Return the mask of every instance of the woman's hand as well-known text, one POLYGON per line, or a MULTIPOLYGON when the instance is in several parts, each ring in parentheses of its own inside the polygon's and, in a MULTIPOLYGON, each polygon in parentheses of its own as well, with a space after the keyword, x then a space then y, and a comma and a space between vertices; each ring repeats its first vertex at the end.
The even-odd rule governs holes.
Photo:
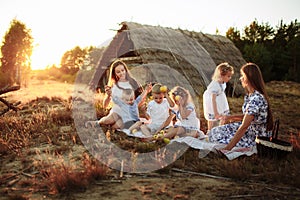
POLYGON ((222 117, 223 116, 218 113, 215 114, 215 119, 221 120, 222 117))
POLYGON ((105 89, 105 93, 109 96, 111 96, 112 92, 111 87, 107 85, 106 85, 104 89, 105 89))
POLYGON ((152 84, 150 83, 148 83, 145 88, 145 90, 148 92, 146 93, 150 93, 152 89, 152 84))
POLYGON ((227 120, 227 116, 226 115, 223 115, 219 118, 220 122, 221 126, 222 125, 226 124, 227 120))
POLYGON ((112 91, 110 86, 107 85, 104 87, 106 95, 103 102, 103 107, 106 108, 107 108, 109 104, 111 99, 112 91))

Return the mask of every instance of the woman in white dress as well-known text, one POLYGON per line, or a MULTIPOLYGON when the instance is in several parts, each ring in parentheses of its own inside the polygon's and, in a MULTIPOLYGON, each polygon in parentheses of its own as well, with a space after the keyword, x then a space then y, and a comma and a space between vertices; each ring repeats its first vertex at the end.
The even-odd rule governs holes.
MULTIPOLYGON (((126 64, 121 60, 117 60, 112 63, 110 67, 110 71, 108 83, 105 87, 105 91, 106 95, 103 104, 103 108, 107 108, 111 101, 113 97, 117 97, 121 99, 124 89, 131 89, 134 91, 135 97, 139 96, 143 91, 142 87, 131 75, 128 69, 126 64)), ((85 126, 92 125, 90 126, 101 125, 111 125, 112 128, 117 129, 123 129, 124 125, 122 118, 123 113, 118 104, 113 104, 111 109, 108 115, 96 121, 88 121, 85 126)), ((141 105, 144 101, 144 98, 140 103, 141 105)))

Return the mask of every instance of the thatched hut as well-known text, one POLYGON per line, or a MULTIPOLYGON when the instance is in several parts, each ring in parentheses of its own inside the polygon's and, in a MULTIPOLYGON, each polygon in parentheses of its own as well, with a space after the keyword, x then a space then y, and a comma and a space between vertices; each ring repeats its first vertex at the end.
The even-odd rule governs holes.
POLYGON ((160 82, 171 87, 176 85, 180 85, 191 90, 192 94, 201 95, 211 80, 211 76, 216 66, 222 62, 227 62, 235 67, 235 73, 229 87, 232 94, 241 94, 241 89, 238 84, 239 70, 240 66, 246 62, 239 51, 231 41, 224 36, 199 33, 178 29, 174 29, 157 26, 142 25, 137 23, 129 22, 122 22, 121 27, 111 42, 106 48, 101 57, 91 83, 92 86, 101 88, 106 84, 107 80, 109 66, 116 58, 123 59, 128 65, 135 77, 143 84, 147 82, 160 82))
POLYGON ((135 67, 132 69, 130 71, 133 76, 136 77, 137 81, 141 83, 147 83, 155 81, 156 82, 162 83, 168 87, 168 88, 172 88, 178 85, 184 86, 187 89, 194 95, 194 90, 187 79, 184 76, 174 69, 166 65, 162 64, 155 63, 155 64, 151 63, 150 64, 146 64, 135 67))

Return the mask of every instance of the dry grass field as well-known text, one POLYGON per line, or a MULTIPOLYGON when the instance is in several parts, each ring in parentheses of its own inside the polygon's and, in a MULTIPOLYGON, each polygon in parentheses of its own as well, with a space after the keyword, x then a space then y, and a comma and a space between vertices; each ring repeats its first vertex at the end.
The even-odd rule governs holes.
MULTIPOLYGON (((31 84, 26 88, 7 94, 7 99, 11 101, 22 101, 19 112, 11 111, 0 117, 0 199, 300 199, 300 100, 300 84, 291 82, 271 82, 266 85, 270 96, 274 117, 280 119, 279 139, 292 142, 294 151, 281 160, 260 158, 256 155, 248 157, 240 157, 231 161, 219 155, 211 153, 204 158, 199 159, 197 150, 190 149, 175 162, 163 169, 154 172, 139 174, 121 173, 107 167, 91 156, 84 147, 77 133, 72 116, 72 104, 71 97, 74 85, 52 81, 32 80, 31 84)), ((116 131, 110 131, 110 139, 122 148, 132 151, 145 151, 154 148, 158 148, 161 144, 150 146, 142 142, 116 131)), ((239 113, 244 98, 240 98, 229 98, 229 103, 233 113, 239 113)), ((201 129, 205 130, 206 125, 201 113, 201 129)))

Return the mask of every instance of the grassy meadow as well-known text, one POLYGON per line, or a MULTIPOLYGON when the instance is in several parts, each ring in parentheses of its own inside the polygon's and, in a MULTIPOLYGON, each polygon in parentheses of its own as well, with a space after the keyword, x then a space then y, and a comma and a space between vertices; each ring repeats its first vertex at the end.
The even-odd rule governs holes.
MULTIPOLYGON (((125 181, 135 180, 136 176, 132 174, 122 174, 118 171, 113 170, 102 164, 92 157, 84 147, 77 133, 72 116, 72 101, 71 97, 74 85, 47 80, 32 80, 28 87, 12 93, 7 93, 6 98, 10 101, 21 101, 18 112, 11 111, 0 117, 0 199, 67 199, 76 194, 87 197, 96 191, 91 188, 117 184, 116 190, 126 186, 125 181)), ((295 149, 282 160, 261 158, 256 155, 249 157, 240 157, 231 161, 219 155, 211 153, 204 158, 200 159, 196 150, 190 149, 175 162, 163 169, 145 176, 158 178, 157 182, 165 183, 169 190, 158 189, 154 191, 154 182, 147 191, 146 185, 142 190, 143 181, 137 180, 140 186, 127 189, 128 195, 133 191, 137 192, 143 198, 161 195, 161 199, 194 199, 183 189, 190 190, 188 186, 172 187, 168 185, 171 177, 182 182, 182 178, 187 178, 187 173, 177 173, 175 178, 174 169, 179 169, 183 172, 188 172, 189 176, 204 174, 231 180, 230 186, 219 189, 206 185, 192 189, 196 192, 204 189, 211 192, 210 197, 216 199, 224 197, 241 197, 248 199, 262 195, 262 199, 275 198, 283 199, 300 198, 300 167, 300 84, 292 82, 273 82, 267 83, 267 89, 269 94, 274 117, 280 119, 279 139, 291 142, 295 149)), ((129 151, 138 152, 146 152, 159 148, 166 144, 156 143, 150 145, 135 138, 131 138, 120 132, 111 130, 104 126, 105 132, 112 142, 116 143, 120 147, 129 151)), ((243 97, 238 98, 228 98, 232 113, 239 113, 243 102, 243 97)), ((97 116, 103 116, 108 112, 97 105, 97 116)), ((206 125, 202 113, 200 113, 201 129, 206 132, 206 125)), ((111 187, 107 198, 114 197, 114 192, 111 187)), ((225 181, 216 179, 220 183, 225 181)), ((98 100, 101 101, 101 94, 98 100)))

